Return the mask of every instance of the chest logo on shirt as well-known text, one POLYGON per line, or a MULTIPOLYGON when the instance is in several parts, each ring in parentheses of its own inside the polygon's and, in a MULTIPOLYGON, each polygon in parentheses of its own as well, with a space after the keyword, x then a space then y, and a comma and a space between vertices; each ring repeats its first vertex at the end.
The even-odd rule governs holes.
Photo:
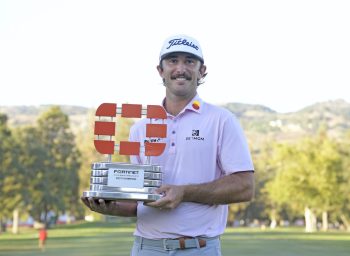
POLYGON ((192 130, 192 136, 186 137, 186 139, 187 141, 192 140, 204 141, 205 139, 205 138, 200 136, 200 130, 192 130))

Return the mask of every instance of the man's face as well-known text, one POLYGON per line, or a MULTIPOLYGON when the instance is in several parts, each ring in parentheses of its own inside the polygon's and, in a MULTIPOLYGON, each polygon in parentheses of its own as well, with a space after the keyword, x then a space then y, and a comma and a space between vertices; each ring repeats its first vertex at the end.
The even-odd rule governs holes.
POLYGON ((202 77, 205 72, 205 66, 201 64, 201 62, 191 54, 181 53, 172 53, 162 60, 161 66, 157 67, 159 73, 162 78, 167 89, 167 96, 175 96, 183 98, 187 98, 194 97, 196 93, 198 81, 202 77))

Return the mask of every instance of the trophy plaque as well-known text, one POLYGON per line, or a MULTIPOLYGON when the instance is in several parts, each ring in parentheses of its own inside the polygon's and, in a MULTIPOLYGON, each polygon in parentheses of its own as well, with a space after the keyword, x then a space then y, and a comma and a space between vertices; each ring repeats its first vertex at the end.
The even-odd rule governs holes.
POLYGON ((114 103, 102 103, 96 111, 97 120, 95 121, 94 134, 97 138, 94 139, 94 144, 96 149, 99 153, 107 155, 107 162, 96 162, 91 165, 90 190, 82 192, 84 197, 101 198, 107 200, 126 200, 143 201, 148 202, 157 200, 163 196, 155 193, 155 189, 161 186, 162 182, 162 166, 150 164, 150 158, 153 156, 158 156, 162 154, 167 144, 158 142, 146 142, 149 141, 158 141, 162 138, 166 138, 167 127, 164 121, 166 118, 166 112, 162 106, 154 105, 147 105, 146 109, 139 104, 122 104, 121 109, 114 103), (150 120, 146 125, 146 140, 142 146, 140 142, 128 141, 121 141, 117 145, 112 138, 116 133, 116 123, 114 120, 118 114, 125 118, 140 118, 144 116, 150 120), (146 158, 146 164, 136 164, 121 162, 111 162, 112 156, 116 151, 121 155, 137 155, 144 154, 146 158), (151 123, 155 120, 161 120, 163 123, 151 123))

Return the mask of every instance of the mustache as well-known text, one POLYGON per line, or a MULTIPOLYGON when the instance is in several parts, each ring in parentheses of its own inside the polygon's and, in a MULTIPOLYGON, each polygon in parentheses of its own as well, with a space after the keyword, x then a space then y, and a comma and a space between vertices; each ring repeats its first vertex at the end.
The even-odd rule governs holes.
POLYGON ((187 80, 191 80, 192 79, 191 76, 185 73, 181 74, 173 75, 170 77, 173 81, 174 80, 178 78, 185 78, 187 80))

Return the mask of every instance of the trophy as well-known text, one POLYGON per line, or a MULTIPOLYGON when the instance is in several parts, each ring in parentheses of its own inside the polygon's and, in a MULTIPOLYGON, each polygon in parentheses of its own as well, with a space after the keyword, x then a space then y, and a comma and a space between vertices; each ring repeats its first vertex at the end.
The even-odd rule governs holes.
POLYGON ((94 141, 95 148, 99 153, 107 155, 107 162, 94 162, 91 166, 90 190, 82 192, 84 197, 101 198, 107 200, 129 200, 150 202, 160 199, 162 195, 154 193, 155 189, 161 186, 162 182, 162 167, 158 165, 153 165, 149 163, 152 156, 158 156, 162 154, 166 145, 165 143, 154 142, 166 137, 167 127, 164 121, 166 118, 166 112, 162 106, 154 105, 147 105, 146 109, 139 104, 122 104, 121 108, 114 103, 103 103, 97 108, 96 113, 97 120, 95 121, 94 134, 97 138, 94 141), (118 114, 125 118, 140 118, 144 116, 150 120, 146 125, 146 137, 148 138, 142 146, 140 142, 125 141, 121 141, 117 145, 112 138, 116 133, 116 123, 114 120, 118 114), (136 164, 121 162, 111 162, 113 153, 118 151, 120 155, 140 155, 142 152, 146 158, 146 164, 136 164), (161 120, 161 123, 151 123, 156 120, 161 120))

